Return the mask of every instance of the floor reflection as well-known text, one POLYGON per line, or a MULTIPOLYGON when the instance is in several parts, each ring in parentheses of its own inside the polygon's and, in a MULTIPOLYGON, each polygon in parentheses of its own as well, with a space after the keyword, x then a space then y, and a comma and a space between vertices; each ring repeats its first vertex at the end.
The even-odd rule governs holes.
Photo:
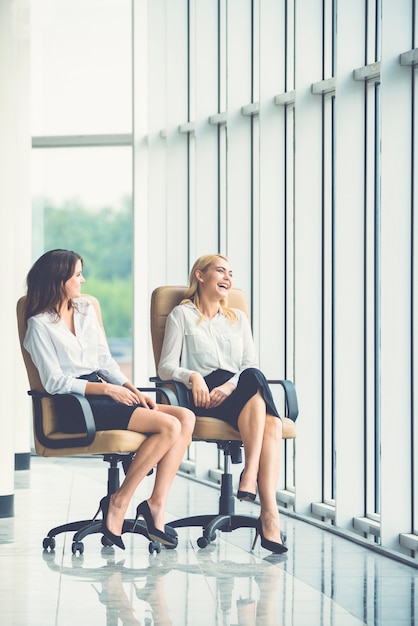
MULTIPOLYGON (((180 621, 173 621, 173 613, 178 614, 179 605, 177 596, 172 607, 165 588, 165 576, 174 571, 179 575, 203 577, 214 580, 215 585, 216 611, 221 618, 220 624, 230 624, 229 616, 236 615, 238 626, 254 626, 262 624, 273 626, 282 624, 278 614, 279 585, 283 574, 283 565, 287 557, 270 555, 261 560, 249 555, 245 562, 236 562, 229 560, 217 560, 218 550, 214 545, 196 552, 196 563, 183 563, 176 550, 163 550, 160 554, 149 555, 145 567, 137 568, 128 566, 124 559, 116 560, 114 548, 102 548, 101 553, 104 564, 97 567, 85 566, 84 555, 72 556, 70 566, 59 562, 55 552, 43 552, 43 559, 50 570, 60 576, 73 577, 88 584, 100 603, 106 607, 106 626, 116 626, 120 623, 126 626, 143 624, 169 626, 180 621), (240 579, 247 591, 234 600, 235 579, 240 579), (144 610, 136 601, 147 604, 144 610)), ((181 595, 185 619, 188 614, 188 595, 181 595)), ((182 587, 181 580, 177 578, 179 592, 182 587)))
MULTIPOLYGON (((84 554, 73 555, 71 550, 72 532, 60 535, 54 552, 43 552, 42 543, 47 529, 68 519, 82 519, 89 510, 93 512, 103 492, 103 470, 95 459, 48 460, 34 457, 32 471, 16 475, 15 518, 0 520, 0 624, 11 626, 113 626, 125 625, 158 626, 377 626, 413 626, 418 614, 418 569, 402 564, 324 530, 283 515, 283 529, 288 538, 289 552, 281 556, 272 555, 258 544, 252 552, 253 531, 240 528, 231 533, 220 533, 215 541, 204 549, 197 547, 200 528, 179 529, 179 544, 176 550, 163 550, 158 554, 149 555, 146 538, 127 533, 124 550, 102 547, 99 534, 86 537, 84 554)), ((171 491, 167 515, 169 520, 197 510, 217 510, 218 490, 178 476, 171 491)), ((237 502, 238 512, 259 516, 257 505, 237 502)), ((148 496, 149 486, 145 481, 136 494, 133 507, 148 496)))

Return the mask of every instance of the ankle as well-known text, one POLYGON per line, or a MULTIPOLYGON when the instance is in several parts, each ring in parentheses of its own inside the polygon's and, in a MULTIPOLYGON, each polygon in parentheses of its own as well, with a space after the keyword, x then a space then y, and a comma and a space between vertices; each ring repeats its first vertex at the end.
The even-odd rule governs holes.
POLYGON ((109 507, 112 511, 113 515, 120 517, 121 515, 125 516, 125 514, 129 505, 129 501, 118 492, 111 495, 109 505, 109 507))
POLYGON ((153 500, 151 497, 147 501, 156 528, 160 530, 164 530, 164 519, 165 511, 163 506, 161 502, 153 500))
POLYGON ((247 468, 244 468, 241 473, 239 479, 239 485, 246 485, 251 488, 252 491, 257 484, 257 475, 251 472, 251 470, 247 470, 247 468))

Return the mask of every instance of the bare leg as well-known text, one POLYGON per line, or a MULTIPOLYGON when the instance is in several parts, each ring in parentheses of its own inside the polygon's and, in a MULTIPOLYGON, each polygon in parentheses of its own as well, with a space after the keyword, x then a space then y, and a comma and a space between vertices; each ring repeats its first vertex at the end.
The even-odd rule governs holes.
POLYGON ((243 442, 245 454, 245 471, 239 486, 240 490, 255 493, 255 486, 258 481, 263 533, 266 539, 281 543, 279 514, 276 499, 276 491, 280 472, 282 437, 282 421, 274 415, 266 415, 266 405, 259 391, 247 403, 243 408, 238 419, 238 426, 243 442))
POLYGON ((252 493, 256 493, 256 486, 264 435, 266 415, 266 406, 264 400, 258 391, 246 404, 241 411, 238 420, 238 428, 242 438, 245 454, 245 471, 239 486, 240 490, 252 493))
MULTIPOLYGON (((133 413, 128 426, 128 430, 145 434, 151 433, 134 457, 126 476, 120 488, 111 498, 111 503, 106 521, 107 528, 116 535, 120 535, 126 511, 133 495, 139 484, 152 468, 163 461, 163 476, 156 478, 157 495, 160 494, 159 499, 162 514, 153 519, 157 528, 164 514, 165 500, 183 455, 190 441, 194 423, 194 414, 185 408, 160 405, 158 412, 143 408, 137 408, 133 413), (167 481, 168 486, 161 487, 162 478, 167 481)), ((159 529, 164 530, 164 521, 159 529)))
POLYGON ((148 501, 155 525, 157 529, 164 530, 165 506, 169 491, 177 471, 185 453, 187 446, 190 445, 195 422, 195 416, 191 411, 178 407, 170 407, 170 411, 177 417, 181 424, 181 433, 179 437, 160 461, 157 466, 156 475, 154 486, 151 496, 148 501))
POLYGON ((280 419, 275 416, 267 415, 262 447, 258 477, 258 485, 261 510, 261 518, 263 533, 266 539, 279 543, 282 543, 280 535, 280 521, 276 498, 276 493, 280 470, 282 442, 282 423, 280 419))

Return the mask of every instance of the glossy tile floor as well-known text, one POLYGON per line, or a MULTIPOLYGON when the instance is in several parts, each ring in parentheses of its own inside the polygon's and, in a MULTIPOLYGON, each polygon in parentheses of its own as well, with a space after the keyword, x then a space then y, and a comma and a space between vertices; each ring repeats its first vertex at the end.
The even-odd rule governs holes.
MULTIPOLYGON (((355 626, 362 624, 392 626, 413 625, 418 614, 418 570, 385 557, 309 524, 281 516, 289 548, 288 556, 273 556, 258 544, 252 553, 253 529, 242 529, 222 534, 207 548, 199 549, 195 541, 201 534, 199 528, 179 529, 179 544, 176 550, 163 550, 149 555, 147 539, 141 535, 125 535, 126 550, 102 547, 99 534, 84 539, 84 555, 73 556, 71 551, 72 533, 57 536, 55 552, 43 552, 42 541, 49 529, 65 521, 92 517, 106 487, 107 465, 100 458, 49 460, 33 457, 31 470, 16 472, 15 518, 0 520, 0 625, 5 626, 102 626, 131 625, 216 626, 320 626, 324 625, 355 626)), ((177 476, 170 497, 166 521, 193 512, 206 513, 218 510, 218 490, 177 476)), ((152 475, 137 489, 135 504, 149 495, 153 479, 152 475)), ((258 505, 237 502, 235 511, 258 516, 258 505)))

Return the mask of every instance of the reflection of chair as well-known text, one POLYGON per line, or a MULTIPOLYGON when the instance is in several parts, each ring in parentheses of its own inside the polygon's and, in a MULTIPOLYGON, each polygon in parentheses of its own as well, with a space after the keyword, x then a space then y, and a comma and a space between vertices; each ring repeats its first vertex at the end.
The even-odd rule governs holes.
MULTIPOLYGON (((26 332, 25 309, 26 296, 18 300, 17 309, 18 329, 22 353, 27 371, 30 387, 29 393, 32 397, 34 426, 34 440, 36 453, 45 457, 65 457, 73 455, 101 455, 105 461, 109 463, 107 493, 113 493, 119 488, 119 461, 126 472, 135 453, 145 440, 147 435, 122 430, 96 431, 93 417, 90 406, 85 397, 79 394, 61 394, 51 395, 46 393, 40 380, 39 374, 29 354, 23 347, 23 340, 26 332), (86 424, 79 433, 64 432, 60 426, 60 410, 64 407, 74 411, 74 417, 86 424)), ((101 521, 81 520, 64 524, 51 529, 43 541, 44 550, 55 548, 55 536, 60 533, 74 531, 72 553, 83 553, 84 547, 81 540, 88 535, 101 532, 101 521)), ((95 307, 100 323, 102 324, 100 305, 96 298, 86 295, 95 307)), ((145 526, 139 522, 135 527, 135 533, 146 535, 145 526)), ((133 527, 133 520, 125 520, 123 530, 128 533, 133 527)), ((111 542, 104 535, 101 540, 103 546, 112 546, 111 542)), ((149 550, 159 548, 151 542, 149 550)), ((146 391, 156 391, 151 388, 146 391)))
MULTIPOLYGON (((158 557, 152 556, 145 565, 142 556, 139 560, 143 567, 134 567, 131 563, 138 560, 136 555, 132 554, 128 565, 124 559, 117 561, 104 550, 101 556, 105 561, 103 565, 87 566, 82 558, 72 557, 71 565, 65 565, 61 557, 57 563, 55 552, 44 551, 43 558, 50 572, 76 580, 79 586, 83 585, 83 597, 87 598, 90 587, 96 592, 99 602, 106 606, 106 625, 150 623, 157 624, 166 624, 181 623, 173 618, 178 608, 177 597, 170 592, 172 584, 164 579, 166 575, 175 572, 176 585, 186 593, 182 597, 182 605, 185 613, 194 605, 196 588, 194 584, 188 584, 189 577, 197 576, 205 579, 213 579, 216 587, 216 604, 219 611, 225 619, 221 623, 230 623, 233 606, 233 598, 237 596, 237 586, 248 588, 251 597, 252 580, 256 581, 260 590, 258 611, 264 615, 272 603, 275 609, 280 603, 280 590, 279 585, 286 557, 282 555, 273 555, 260 559, 243 551, 241 563, 234 559, 222 557, 216 546, 213 544, 204 550, 196 550, 196 563, 179 562, 177 550, 165 550, 158 557), (140 615, 149 612, 154 620, 140 622, 134 615, 140 615)), ((255 604, 255 599, 236 600, 238 614, 245 614, 247 603, 255 604)), ((275 620, 268 620, 268 614, 262 624, 274 624, 275 620)), ((242 624, 256 622, 246 622, 243 618, 242 624)), ((232 557, 237 554, 233 550, 232 557)))
MULTIPOLYGON (((245 527, 255 528, 257 521, 256 517, 234 514, 234 497, 232 487, 232 476, 229 463, 241 463, 241 453, 242 441, 239 433, 228 424, 218 419, 197 415, 196 424, 193 436, 193 441, 203 441, 215 443, 219 450, 223 450, 224 456, 224 472, 222 476, 219 504, 219 512, 212 514, 200 515, 184 518, 170 522, 171 527, 203 526, 203 536, 198 539, 198 546, 203 548, 216 538, 216 530, 230 532, 238 528, 245 527)), ((186 287, 180 286, 163 286, 155 289, 152 294, 151 301, 151 330, 155 363, 157 368, 160 357, 164 335, 166 319, 171 310, 184 298, 186 287)), ((298 414, 298 408, 296 394, 293 384, 287 380, 268 381, 279 384, 283 387, 285 394, 286 417, 283 418, 283 438, 296 438, 296 431, 294 422, 298 414)), ((180 405, 189 406, 187 391, 183 384, 172 381, 166 382, 156 377, 150 378, 159 389, 167 388, 175 391, 180 405)), ((242 290, 234 288, 230 293, 228 299, 229 306, 243 310, 249 317, 249 309, 245 295, 242 290)))

